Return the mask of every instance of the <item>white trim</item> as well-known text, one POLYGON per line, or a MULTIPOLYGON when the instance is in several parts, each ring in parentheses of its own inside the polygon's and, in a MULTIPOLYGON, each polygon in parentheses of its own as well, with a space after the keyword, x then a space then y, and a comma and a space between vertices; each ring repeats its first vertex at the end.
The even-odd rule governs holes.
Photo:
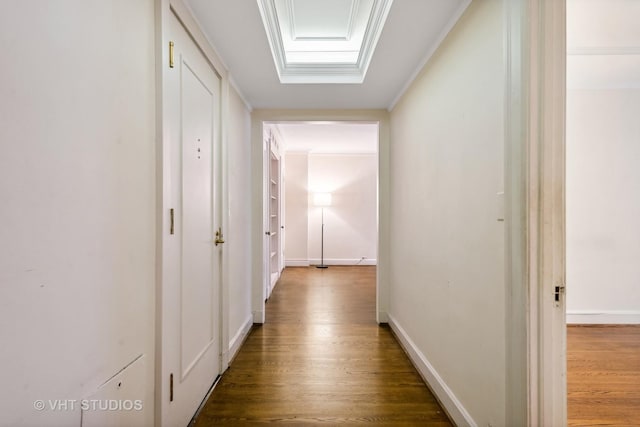
POLYGON ((567 49, 567 55, 640 55, 640 46, 629 46, 625 47, 615 46, 611 46, 595 47, 586 46, 582 47, 572 47, 567 49))
POLYGON ((377 319, 376 319, 378 324, 388 324, 389 322, 389 314, 386 312, 382 311, 378 311, 377 314, 377 319))
POLYGON ((437 37, 436 41, 428 51, 422 60, 403 86, 396 97, 392 101, 387 109, 390 113, 394 109, 396 105, 404 95, 440 46, 471 3, 472 0, 465 0, 455 12, 437 37))
POLYGON ((303 259, 285 259, 285 267, 306 267, 310 266, 310 264, 309 260, 303 259))
POLYGON ((388 315, 389 324, 409 358, 422 377, 456 426, 461 427, 476 427, 477 424, 455 395, 425 356, 415 344, 393 316, 388 315))
POLYGON ((526 127, 526 114, 528 106, 528 93, 526 89, 524 75, 528 67, 523 54, 523 19, 524 1, 507 1, 503 3, 504 9, 504 48, 505 82, 504 93, 505 97, 504 110, 504 156, 505 162, 504 185, 505 228, 505 310, 506 354, 505 373, 506 377, 505 424, 512 426, 527 426, 529 409, 528 352, 527 338, 529 331, 526 311, 528 294, 526 288, 527 251, 524 231, 526 205, 525 198, 525 174, 524 165, 526 149, 523 138, 526 127))
MULTIPOLYGON (((355 258, 353 259, 330 259, 324 258, 324 265, 349 266, 358 266, 356 265, 365 266, 373 266, 377 265, 377 259, 365 259, 363 260, 355 258)), ((308 262, 311 265, 317 265, 321 263, 321 259, 309 259, 308 262)))
POLYGON ((369 151, 365 152, 365 151, 360 152, 356 151, 342 152, 319 152, 311 151, 307 153, 310 156, 317 156, 315 157, 326 156, 328 157, 335 156, 347 157, 354 156, 360 157, 365 156, 376 156, 378 155, 377 151, 369 151))
MULTIPOLYGON (((253 311, 252 314, 253 323, 259 324, 263 324, 265 321, 265 312, 263 311, 253 311)), ((264 306, 264 301, 263 303, 263 308, 264 306)))
POLYGON ((294 150, 285 149, 284 154, 287 155, 294 155, 333 156, 374 156, 378 154, 376 151, 357 151, 339 152, 331 151, 333 152, 317 151, 314 149, 303 150, 299 150, 293 149, 294 150))
POLYGON ((623 325, 632 324, 640 324, 640 311, 634 310, 604 310, 600 311, 588 310, 572 310, 567 312, 567 324, 591 324, 595 325, 600 324, 619 324, 623 325))
POLYGON ((253 316, 249 315, 243 324, 237 332, 231 339, 229 342, 229 350, 226 355, 226 359, 227 365, 233 360, 242 346, 248 335, 253 325, 253 316))
POLYGON ((528 403, 528 426, 553 426, 562 427, 567 425, 566 362, 566 310, 564 294, 556 301, 554 287, 565 287, 565 152, 566 34, 566 0, 517 0, 523 3, 522 55, 525 66, 522 71, 525 128, 521 144, 524 151, 525 199, 521 200, 524 211, 525 225, 521 230, 524 234, 527 253, 527 267, 524 284, 528 294, 526 310, 528 317, 527 333, 529 398, 528 403))
MULTIPOLYGON (((229 144, 228 127, 226 123, 229 123, 229 106, 230 104, 229 83, 228 79, 221 79, 220 120, 220 145, 218 155, 219 159, 216 163, 220 170, 220 180, 218 188, 214 191, 221 191, 220 198, 221 204, 217 213, 219 217, 216 224, 222 231, 223 236, 233 239, 234 236, 229 234, 228 224, 230 224, 229 175, 228 164, 229 166, 229 144)), ((229 323, 229 305, 230 263, 228 250, 222 249, 220 255, 221 255, 220 262, 221 274, 219 310, 222 321, 220 323, 220 333, 221 347, 220 352, 221 372, 224 372, 228 366, 228 360, 224 357, 228 353, 229 323)))

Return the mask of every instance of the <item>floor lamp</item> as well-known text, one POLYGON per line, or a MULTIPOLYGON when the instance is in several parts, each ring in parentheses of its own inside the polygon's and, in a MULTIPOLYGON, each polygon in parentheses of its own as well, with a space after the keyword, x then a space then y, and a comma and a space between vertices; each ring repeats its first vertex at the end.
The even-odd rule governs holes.
POLYGON ((314 193, 313 200, 314 206, 321 207, 322 215, 321 242, 321 263, 315 267, 319 268, 328 268, 328 266, 324 264, 324 207, 328 207, 331 206, 332 197, 331 193, 314 193))

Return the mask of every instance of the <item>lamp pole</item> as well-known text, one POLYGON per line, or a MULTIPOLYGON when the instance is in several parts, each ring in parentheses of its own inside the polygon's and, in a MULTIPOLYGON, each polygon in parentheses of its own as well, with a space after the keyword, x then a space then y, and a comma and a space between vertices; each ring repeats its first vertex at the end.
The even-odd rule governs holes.
POLYGON ((320 265, 315 266, 318 268, 324 268, 322 269, 328 268, 328 266, 324 264, 323 251, 323 246, 324 226, 324 207, 321 207, 321 223, 322 221, 321 230, 321 261, 320 265))

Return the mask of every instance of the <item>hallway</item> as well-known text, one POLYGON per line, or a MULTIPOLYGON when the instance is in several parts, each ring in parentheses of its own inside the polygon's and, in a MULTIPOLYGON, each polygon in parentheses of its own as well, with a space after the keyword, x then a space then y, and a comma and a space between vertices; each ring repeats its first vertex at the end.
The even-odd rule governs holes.
POLYGON ((370 423, 399 426, 408 425, 450 426, 450 422, 396 341, 388 327, 379 327, 375 321, 375 267, 331 267, 325 270, 313 268, 286 268, 267 305, 267 322, 255 328, 222 378, 195 422, 195 426, 224 425, 240 425, 274 422, 286 422, 292 425, 370 423))

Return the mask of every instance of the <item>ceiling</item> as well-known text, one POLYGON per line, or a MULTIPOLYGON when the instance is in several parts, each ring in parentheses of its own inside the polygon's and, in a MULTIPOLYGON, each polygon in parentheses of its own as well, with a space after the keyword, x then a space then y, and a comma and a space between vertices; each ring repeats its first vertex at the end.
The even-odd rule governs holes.
POLYGON ((293 122, 291 123, 280 123, 276 125, 284 143, 285 151, 290 152, 305 152, 317 154, 322 153, 342 154, 347 153, 376 153, 378 142, 378 124, 335 122, 293 122))
MULTIPOLYGON (((471 0, 395 0, 392 5, 362 84, 284 84, 280 83, 258 5, 257 0, 185 0, 209 40, 222 58, 240 92, 252 108, 328 109, 387 108, 392 106, 464 11, 471 0)), ((306 28, 312 30, 314 25, 307 19, 306 28)))
POLYGON ((572 89, 618 89, 631 88, 640 89, 640 27, 638 23, 640 15, 640 0, 567 0, 567 88, 572 89))

